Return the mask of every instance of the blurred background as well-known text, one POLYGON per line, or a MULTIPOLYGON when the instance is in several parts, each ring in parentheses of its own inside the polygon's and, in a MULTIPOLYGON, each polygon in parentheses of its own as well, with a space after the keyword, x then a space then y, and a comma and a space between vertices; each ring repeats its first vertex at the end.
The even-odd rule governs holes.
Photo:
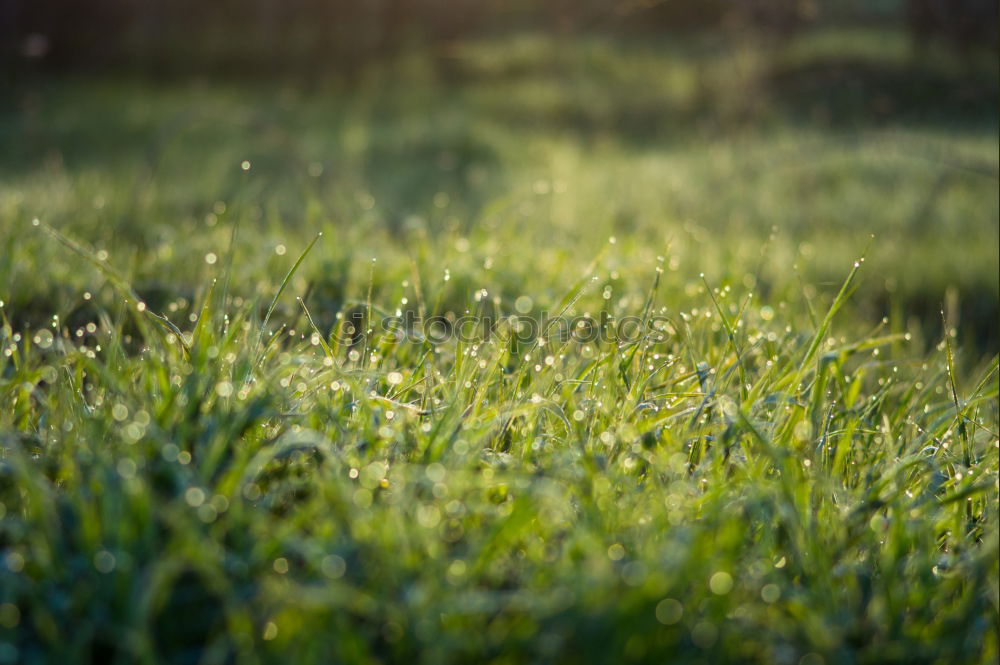
POLYGON ((441 307, 459 309, 481 285, 509 300, 524 292, 555 301, 609 236, 618 237, 615 280, 647 275, 657 255, 665 255, 677 293, 696 292, 701 271, 777 302, 798 302, 834 288, 869 244, 867 281, 853 301, 860 320, 915 332, 929 345, 938 338, 944 307, 968 348, 987 354, 998 350, 998 50, 996 0, 622 0, 89 0, 0 0, 0 244, 0 281, 11 317, 30 325, 78 307, 81 291, 103 288, 28 227, 36 217, 106 252, 155 308, 183 307, 217 270, 229 243, 234 222, 246 231, 236 238, 233 286, 251 293, 274 276, 318 229, 337 239, 302 276, 321 318, 366 289, 371 256, 381 259, 375 292, 410 276, 412 263, 436 276, 447 266, 451 279, 437 285, 441 307))
POLYGON ((944 42, 967 56, 980 49, 997 50, 997 3, 990 0, 846 0, 746 0, 742 2, 675 0, 412 0, 124 0, 3 0, 0 6, 6 59, 32 62, 46 69, 89 69, 109 67, 158 74, 209 70, 257 76, 264 72, 358 75, 357 67, 408 48, 433 48, 446 67, 454 41, 529 29, 564 37, 593 31, 628 38, 712 32, 740 38, 752 37, 773 42, 787 41, 804 30, 823 25, 897 27, 905 32, 915 51, 923 51, 930 40, 944 42))

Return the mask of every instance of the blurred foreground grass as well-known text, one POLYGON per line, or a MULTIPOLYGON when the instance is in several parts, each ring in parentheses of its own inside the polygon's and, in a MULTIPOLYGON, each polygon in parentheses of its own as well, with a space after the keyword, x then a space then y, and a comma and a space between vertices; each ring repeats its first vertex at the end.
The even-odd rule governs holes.
POLYGON ((0 283, 4 322, 0 363, 0 549, 0 659, 19 662, 651 662, 991 662, 997 658, 997 390, 998 244, 996 64, 934 52, 916 59, 893 33, 836 30, 781 46, 550 40, 527 35, 409 56, 360 77, 355 86, 68 80, 26 82, 0 112, 0 283), (519 340, 504 314, 658 320, 657 337, 583 343, 555 338, 519 340), (403 338, 380 329, 341 340, 348 322, 365 328, 375 313, 490 314, 501 323, 481 342, 403 338), (281 291, 283 278, 318 232, 324 233, 281 291))

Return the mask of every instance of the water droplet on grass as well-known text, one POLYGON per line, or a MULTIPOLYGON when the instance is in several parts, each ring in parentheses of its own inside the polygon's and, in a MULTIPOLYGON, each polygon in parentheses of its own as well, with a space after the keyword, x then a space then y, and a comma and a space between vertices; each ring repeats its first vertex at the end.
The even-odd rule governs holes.
POLYGON ((112 572, 116 566, 116 558, 112 553, 106 550, 99 550, 94 556, 93 563, 98 572, 106 574, 112 572))
POLYGON ((660 623, 666 625, 673 625, 680 621, 683 615, 683 605, 677 600, 671 598, 667 598, 660 601, 655 608, 655 616, 660 623))

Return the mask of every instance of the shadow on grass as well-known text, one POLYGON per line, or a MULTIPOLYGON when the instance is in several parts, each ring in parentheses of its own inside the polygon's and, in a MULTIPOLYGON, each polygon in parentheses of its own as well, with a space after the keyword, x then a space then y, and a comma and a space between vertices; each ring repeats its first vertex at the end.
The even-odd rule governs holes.
POLYGON ((918 60, 907 63, 883 63, 858 58, 844 57, 818 60, 795 66, 776 66, 766 79, 766 89, 773 104, 787 112, 790 117, 832 125, 851 124, 882 124, 893 121, 937 123, 947 126, 970 126, 995 125, 998 99, 997 75, 972 62, 960 72, 946 72, 918 60))

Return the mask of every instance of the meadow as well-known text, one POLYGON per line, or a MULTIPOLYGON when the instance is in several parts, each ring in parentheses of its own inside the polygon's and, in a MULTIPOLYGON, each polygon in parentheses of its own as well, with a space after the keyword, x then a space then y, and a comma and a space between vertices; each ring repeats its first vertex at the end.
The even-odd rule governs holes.
POLYGON ((934 50, 916 57, 902 32, 854 28, 821 30, 777 45, 517 34, 410 52, 344 80, 145 79, 124 74, 25 78, 0 107, 0 662, 363 663, 990 663, 1000 655, 998 325, 1000 220, 996 60, 934 50))

